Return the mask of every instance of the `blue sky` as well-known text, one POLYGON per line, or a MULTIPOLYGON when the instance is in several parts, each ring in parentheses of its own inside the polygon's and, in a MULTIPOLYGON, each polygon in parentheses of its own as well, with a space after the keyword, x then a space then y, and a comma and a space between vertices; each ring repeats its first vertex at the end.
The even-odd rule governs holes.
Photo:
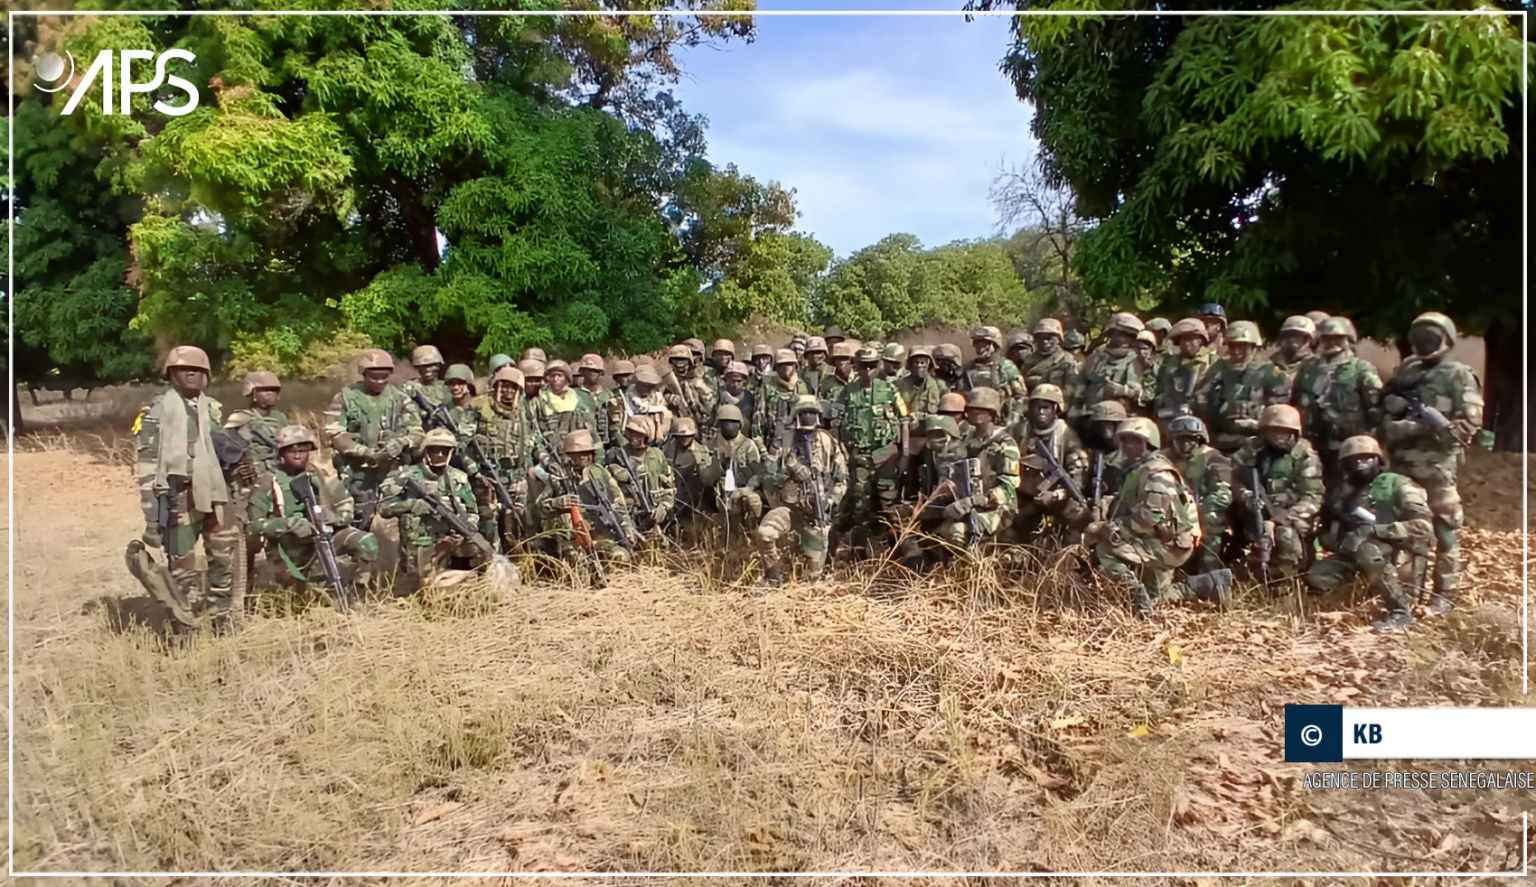
MULTIPOLYGON (((685 75, 673 91, 688 111, 708 117, 709 159, 718 164, 733 162, 745 173, 797 189, 798 226, 844 256, 893 232, 911 232, 929 246, 993 234, 996 219, 986 195, 997 166, 1031 157, 1030 114, 996 66, 1009 44, 1007 18, 917 17, 758 17, 755 43, 689 50, 679 56, 685 75)), ((758 0, 760 10, 803 8, 858 8, 859 5, 758 0)), ((930 0, 881 0, 878 9, 959 8, 961 0, 945 6, 930 0)))

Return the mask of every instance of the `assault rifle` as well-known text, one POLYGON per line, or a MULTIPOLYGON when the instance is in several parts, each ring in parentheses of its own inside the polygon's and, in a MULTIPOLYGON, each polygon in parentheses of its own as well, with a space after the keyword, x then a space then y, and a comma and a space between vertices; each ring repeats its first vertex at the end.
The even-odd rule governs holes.
POLYGON ((1252 514, 1254 538, 1255 543, 1258 547, 1260 569, 1263 582, 1267 586, 1269 582, 1268 568, 1272 551, 1272 542, 1265 530, 1265 515, 1270 509, 1264 489, 1260 466, 1254 465, 1251 477, 1253 500, 1252 514))
POLYGON ((1097 519, 1101 509, 1104 490, 1104 471, 1106 456, 1102 451, 1094 450, 1094 461, 1091 482, 1091 508, 1093 519, 1097 519))
MULTIPOLYGON (((470 436, 465 443, 462 455, 456 452, 455 457, 462 463, 466 456, 480 469, 492 486, 501 507, 509 512, 514 510, 514 502, 497 465, 474 438, 470 436)), ((432 404, 419 389, 411 389, 409 395, 426 416, 426 426, 429 430, 433 428, 443 428, 452 432, 458 437, 462 437, 446 406, 432 404)))
POLYGON ((446 505, 434 495, 428 493, 416 478, 406 477, 403 483, 404 489, 414 497, 424 500, 431 506, 433 513, 447 524, 456 533, 474 545, 486 558, 493 558, 497 553, 493 545, 458 513, 446 505))
POLYGON ((654 500, 644 479, 638 471, 627 449, 627 442, 616 447, 623 468, 629 473, 637 502, 644 514, 645 520, 649 522, 654 511, 654 500))
POLYGON ((305 471, 292 479, 288 485, 305 510, 305 516, 314 530, 313 540, 324 577, 333 590, 338 610, 344 611, 351 607, 352 590, 344 580, 334 548, 331 529, 325 520, 311 475, 305 471))
POLYGON ((812 498, 813 514, 816 527, 824 533, 830 525, 831 519, 825 496, 821 472, 816 469, 814 457, 816 430, 812 430, 799 443, 800 457, 811 475, 809 486, 812 498))
POLYGON ((609 530, 630 556, 634 557, 636 553, 619 515, 607 493, 593 481, 584 485, 591 493, 597 504, 590 506, 579 506, 587 510, 596 512, 601 523, 609 530))
MULTIPOLYGON (((530 408, 528 426, 535 436, 537 444, 545 454, 545 461, 535 471, 541 471, 552 487, 561 496, 573 496, 579 498, 579 484, 573 473, 574 469, 565 459, 564 454, 550 445, 530 408)), ((593 544, 590 526, 581 512, 581 506, 571 505, 568 511, 575 543, 584 553, 600 585, 605 585, 608 579, 602 561, 593 544)))
POLYGON ((1048 479, 1052 479, 1067 492, 1070 497, 1080 505, 1085 507, 1089 504, 1079 488, 1056 458, 1051 448, 1039 436, 1032 436, 1032 444, 1035 454, 1039 456, 1045 461, 1047 469, 1045 473, 1048 479))
POLYGON ((1461 434, 1454 423, 1435 407, 1424 403, 1422 387, 1428 377, 1422 376, 1411 382, 1401 382, 1394 380, 1383 387, 1383 397, 1395 395, 1407 403, 1405 417, 1418 423, 1437 433, 1445 433, 1463 447, 1471 447, 1473 442, 1461 434))
POLYGON ((968 543, 973 546, 978 544, 983 535, 980 519, 975 508, 975 498, 978 493, 977 477, 980 473, 979 459, 959 459, 947 466, 948 480, 954 485, 956 499, 969 499, 973 503, 966 516, 968 543))

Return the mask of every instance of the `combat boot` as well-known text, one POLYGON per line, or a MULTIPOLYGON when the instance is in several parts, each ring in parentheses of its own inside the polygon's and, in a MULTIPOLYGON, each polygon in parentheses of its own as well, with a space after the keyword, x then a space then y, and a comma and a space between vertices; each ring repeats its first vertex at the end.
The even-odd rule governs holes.
POLYGON ((1144 584, 1137 582, 1129 587, 1133 613, 1139 617, 1146 618, 1150 616, 1153 609, 1153 602, 1144 584))
POLYGON ((1428 615, 1435 616, 1440 616, 1450 611, 1454 605, 1454 595, 1448 592, 1437 591, 1432 594, 1426 609, 1428 615))
POLYGON ((1230 590, 1233 584, 1233 574, 1231 570, 1223 568, 1188 576, 1186 582, 1186 586, 1195 599, 1215 603, 1224 608, 1230 605, 1230 590))
POLYGON ((775 588, 781 586, 784 580, 784 569, 781 563, 775 563, 766 567, 761 582, 764 587, 771 588, 775 588))
POLYGON ((1373 627, 1380 631, 1394 631, 1404 629, 1415 621, 1408 609, 1395 609, 1389 611, 1386 616, 1372 623, 1373 627))

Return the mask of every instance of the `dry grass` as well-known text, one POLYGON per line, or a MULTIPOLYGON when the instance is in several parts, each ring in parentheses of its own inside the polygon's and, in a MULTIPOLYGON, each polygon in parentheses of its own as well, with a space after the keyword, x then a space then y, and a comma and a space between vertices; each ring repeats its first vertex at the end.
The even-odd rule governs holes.
MULTIPOLYGON (((113 631, 99 609, 78 609, 93 594, 132 595, 131 579, 87 566, 41 564, 69 540, 42 527, 54 486, 32 499, 18 489, 16 764, 18 869, 117 870, 705 871, 1495 869, 1519 865, 1519 810, 1531 807, 1529 794, 1354 795, 1300 790, 1301 767, 1280 763, 1283 703, 1508 705, 1519 702, 1518 533, 1501 528, 1507 499, 1485 490, 1466 539, 1475 607, 1395 639, 1370 631, 1368 604, 1348 596, 1299 602, 1244 595, 1232 613, 1174 606, 1149 625, 1129 618, 1115 592, 1071 578, 1071 559, 1049 558, 1010 571, 993 561, 914 577, 893 567, 839 567, 836 580, 754 596, 736 579, 749 557, 724 566, 695 552, 668 550, 600 592, 545 581, 502 596, 466 583, 423 601, 374 602, 349 615, 272 600, 242 635, 171 648, 144 630, 113 631)), ((133 527, 131 485, 119 484, 59 521, 133 527)), ((71 470, 86 484, 107 466, 72 452, 19 455, 17 477, 71 470)), ((1473 469, 1498 479, 1516 462, 1481 456, 1473 469)))

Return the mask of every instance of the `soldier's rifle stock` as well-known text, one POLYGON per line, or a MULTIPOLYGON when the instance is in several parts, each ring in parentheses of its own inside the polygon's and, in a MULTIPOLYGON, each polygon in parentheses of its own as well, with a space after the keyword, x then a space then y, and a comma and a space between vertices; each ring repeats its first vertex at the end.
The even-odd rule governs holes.
POLYGON ((831 521, 828 504, 826 499, 822 475, 816 466, 815 457, 816 430, 811 430, 799 443, 798 452, 811 478, 804 486, 809 486, 812 499, 812 513, 817 529, 824 532, 829 528, 831 521))
POLYGON ((304 508, 306 518, 313 528, 313 540, 322 571, 333 591, 338 609, 344 611, 351 607, 352 590, 344 580, 334 546, 331 527, 325 519, 311 475, 305 471, 290 481, 290 489, 304 508))

